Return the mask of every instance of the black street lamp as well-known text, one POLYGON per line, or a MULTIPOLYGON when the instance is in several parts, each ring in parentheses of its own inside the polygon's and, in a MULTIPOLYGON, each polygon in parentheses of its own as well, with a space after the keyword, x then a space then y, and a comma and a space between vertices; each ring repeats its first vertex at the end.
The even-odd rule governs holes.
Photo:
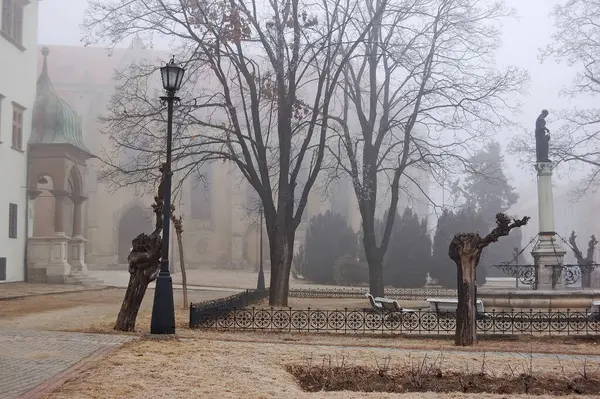
POLYGON ((263 212, 262 207, 259 212, 260 222, 260 234, 259 239, 260 243, 259 254, 259 270, 257 286, 257 290, 264 291, 265 289, 265 281, 263 267, 263 212))
POLYGON ((175 319, 173 289, 172 280, 169 269, 169 246, 171 203, 171 185, 172 175, 171 168, 173 106, 175 102, 181 100, 174 94, 180 89, 185 69, 175 64, 174 57, 165 66, 161 67, 162 83, 167 95, 160 98, 162 103, 168 106, 166 154, 164 190, 163 195, 164 199, 162 241, 162 249, 160 271, 156 281, 155 293, 152 312, 151 325, 151 334, 175 334, 175 319))

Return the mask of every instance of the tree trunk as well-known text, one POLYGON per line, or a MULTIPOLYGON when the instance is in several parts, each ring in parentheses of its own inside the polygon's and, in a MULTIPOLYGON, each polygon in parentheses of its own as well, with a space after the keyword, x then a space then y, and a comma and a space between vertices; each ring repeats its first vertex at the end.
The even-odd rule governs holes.
POLYGON ((499 212, 496 216, 497 227, 483 238, 476 233, 463 233, 455 234, 449 246, 448 256, 455 262, 457 269, 457 277, 458 297, 456 321, 455 344, 459 346, 470 346, 476 344, 476 268, 480 260, 483 249, 493 242, 497 242, 500 237, 508 235, 512 229, 526 225, 530 218, 512 219, 499 212))
POLYGON ((182 275, 182 283, 183 299, 183 303, 184 309, 188 309, 188 298, 187 283, 187 279, 184 258, 184 252, 182 238, 182 232, 176 231, 179 253, 180 266, 182 275))
POLYGON ((272 241, 270 237, 271 259, 271 271, 270 286, 269 305, 276 307, 288 307, 289 282, 289 278, 291 270, 292 257, 289 242, 285 237, 276 237, 272 241))
POLYGON ((369 286, 370 294, 375 297, 384 297, 385 295, 383 273, 383 262, 379 259, 368 260, 369 269, 369 286))
POLYGON ((142 233, 132 240, 132 249, 128 257, 130 277, 127 290, 114 328, 119 331, 133 332, 135 328, 136 318, 149 283, 155 280, 159 272, 162 241, 161 233, 163 224, 163 196, 165 176, 167 171, 164 164, 159 169, 162 174, 162 178, 158 188, 154 203, 152 207, 155 214, 155 230, 149 235, 142 233))
POLYGON ((380 249, 377 248, 374 225, 371 223, 363 223, 363 243, 369 270, 369 290, 371 295, 375 297, 384 297, 383 261, 383 257, 379 255, 380 249))
POLYGON ((458 298, 456 321, 455 344, 459 346, 471 346, 475 344, 477 339, 476 336, 476 278, 475 274, 477 263, 476 259, 469 256, 463 256, 460 263, 456 265, 458 270, 457 276, 458 298))
POLYGON ((146 276, 142 270, 139 270, 135 273, 131 274, 125 296, 120 310, 117 319, 114 329, 119 331, 130 332, 134 333, 137 315, 145 294, 147 287, 150 282, 149 278, 146 276))

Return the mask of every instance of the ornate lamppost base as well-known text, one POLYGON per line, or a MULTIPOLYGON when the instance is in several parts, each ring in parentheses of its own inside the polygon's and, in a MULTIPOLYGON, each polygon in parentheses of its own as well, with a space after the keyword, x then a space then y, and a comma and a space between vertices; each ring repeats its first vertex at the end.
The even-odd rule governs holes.
POLYGON ((161 271, 156 280, 155 293, 153 305, 151 324, 151 334, 175 334, 175 324, 174 303, 172 279, 168 271, 165 272, 161 271))
POLYGON ((257 286, 257 290, 262 291, 263 291, 266 289, 265 284, 264 272, 262 266, 261 266, 259 270, 258 277, 257 286))

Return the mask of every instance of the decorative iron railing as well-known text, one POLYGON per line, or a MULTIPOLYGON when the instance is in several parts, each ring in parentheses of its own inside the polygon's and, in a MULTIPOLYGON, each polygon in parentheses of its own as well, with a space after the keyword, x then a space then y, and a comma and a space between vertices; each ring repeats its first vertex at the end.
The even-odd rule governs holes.
MULTIPOLYGON (((347 309, 339 310, 254 308, 245 309, 216 309, 191 312, 190 328, 253 331, 298 332, 317 332, 363 334, 373 334, 377 333, 388 334, 430 335, 453 334, 456 327, 456 319, 454 314, 442 314, 429 311, 408 311, 389 313, 347 309)), ((482 334, 511 335, 555 335, 598 334, 600 330, 600 316, 599 312, 581 311, 530 311, 495 311, 479 315, 477 322, 477 333, 482 334)))
MULTIPOLYGON (((429 297, 444 298, 457 298, 457 289, 435 288, 393 288, 385 290, 385 298, 404 300, 425 300, 429 297)), ((332 288, 330 289, 290 289, 289 293, 289 297, 304 298, 358 298, 363 299, 368 292, 368 288, 332 288)))
POLYGON ((229 309, 238 308, 238 309, 247 307, 263 300, 269 296, 269 289, 264 290, 247 290, 231 296, 219 299, 190 304, 190 327, 192 327, 192 321, 198 319, 199 315, 206 314, 217 314, 222 311, 227 313, 229 309))
MULTIPOLYGON (((565 265, 554 265, 552 270, 553 288, 559 283, 561 278, 565 287, 573 286, 580 280, 582 288, 590 288, 591 278, 592 272, 600 266, 599 264, 581 265, 563 264, 565 265)), ((537 265, 532 265, 501 264, 494 266, 502 270, 506 275, 517 278, 520 286, 527 286, 534 290, 537 285, 537 265)))

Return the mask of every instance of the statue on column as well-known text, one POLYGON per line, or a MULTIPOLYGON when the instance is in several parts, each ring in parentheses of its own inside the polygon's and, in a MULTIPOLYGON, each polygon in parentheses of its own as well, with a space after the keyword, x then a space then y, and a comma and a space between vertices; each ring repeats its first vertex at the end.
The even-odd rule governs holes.
POLYGON ((545 118, 550 113, 544 109, 538 117, 536 121, 535 137, 536 141, 536 162, 550 162, 549 157, 549 139, 550 141, 549 129, 546 128, 546 122, 545 118))

